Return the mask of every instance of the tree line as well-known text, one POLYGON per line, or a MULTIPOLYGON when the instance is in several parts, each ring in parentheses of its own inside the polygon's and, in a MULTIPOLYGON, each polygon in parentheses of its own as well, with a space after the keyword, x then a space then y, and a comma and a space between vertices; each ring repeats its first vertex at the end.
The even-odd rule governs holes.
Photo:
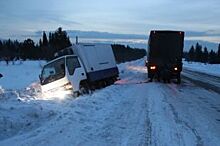
POLYGON ((39 43, 35 43, 32 39, 28 38, 22 42, 16 41, 18 40, 13 41, 10 39, 3 41, 0 40, 0 60, 5 60, 6 62, 10 61, 19 60, 28 60, 26 59, 33 60, 40 60, 38 59, 47 60, 51 60, 53 57, 54 53, 65 48, 72 45, 71 44, 69 37, 67 35, 66 31, 63 31, 61 27, 54 32, 50 32, 48 38, 45 32, 44 31, 42 37, 39 41, 39 43))
POLYGON ((212 50, 210 51, 208 51, 207 47, 205 47, 203 48, 198 42, 194 47, 193 44, 188 52, 184 52, 184 57, 186 60, 187 61, 200 62, 205 63, 216 64, 220 64, 220 43, 218 46, 218 51, 216 52, 212 50))
MULTIPOLYGON (((42 37, 38 42, 39 43, 35 43, 32 39, 28 38, 22 42, 17 41, 17 40, 13 41, 10 39, 3 41, 0 40, 0 60, 4 60, 8 63, 9 61, 22 60, 48 60, 48 61, 54 58, 54 54, 59 51, 63 49, 72 45, 69 36, 68 36, 66 31, 63 31, 61 27, 54 32, 50 32, 48 37, 46 33, 47 32, 43 32, 42 37)), ((116 45, 112 45, 113 50, 116 60, 119 63, 134 60, 139 59, 145 56, 147 52, 143 49, 132 48, 128 46, 120 45, 114 44, 116 45)))
MULTIPOLYGON (((54 32, 50 32, 48 37, 46 33, 47 32, 43 32, 42 37, 37 44, 32 39, 28 38, 22 42, 16 41, 18 40, 12 41, 11 39, 5 40, 4 41, 0 40, 0 60, 4 60, 8 63, 9 61, 22 60, 28 60, 26 59, 33 60, 50 60, 54 58, 54 54, 59 51, 67 47, 71 46, 71 42, 69 36, 68 36, 66 31, 63 31, 61 27, 60 27, 54 32)), ((217 52, 213 51, 214 50, 208 51, 207 47, 202 48, 204 47, 198 43, 194 46, 193 44, 192 46, 188 52, 184 52, 184 58, 188 61, 200 62, 213 64, 220 63, 220 44, 219 44, 217 52)), ((146 54, 146 50, 144 49, 132 48, 128 46, 116 44, 112 45, 113 50, 117 63, 121 63, 124 62, 138 59, 142 58, 147 55, 146 54)))
POLYGON ((132 48, 129 46, 122 45, 118 44, 113 44, 112 47, 115 58, 117 63, 123 63, 123 62, 135 60, 143 58, 145 55, 146 57, 146 50, 144 49, 132 48))

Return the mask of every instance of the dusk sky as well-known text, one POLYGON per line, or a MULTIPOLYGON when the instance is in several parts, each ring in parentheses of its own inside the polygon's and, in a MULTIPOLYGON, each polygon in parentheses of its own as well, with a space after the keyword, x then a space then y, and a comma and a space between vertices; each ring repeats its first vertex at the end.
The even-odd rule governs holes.
POLYGON ((35 32, 45 30, 47 31, 54 30, 61 26, 66 30, 102 31, 106 32, 132 34, 147 34, 152 29, 169 29, 189 31, 207 32, 207 34, 220 34, 220 0, 177 0, 155 0, 153 1, 145 0, 69 0, 2 0, 0 2, 1 9, 0 10, 0 38, 9 37, 15 35, 21 35, 35 32))

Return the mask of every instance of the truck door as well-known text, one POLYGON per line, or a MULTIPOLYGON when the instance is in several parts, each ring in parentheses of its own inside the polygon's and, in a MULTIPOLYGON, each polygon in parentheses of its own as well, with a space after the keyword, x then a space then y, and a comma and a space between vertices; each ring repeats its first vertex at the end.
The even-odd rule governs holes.
POLYGON ((82 64, 78 58, 77 56, 67 56, 66 59, 66 65, 68 73, 68 76, 67 76, 73 87, 73 90, 74 92, 79 90, 80 82, 81 81, 87 79, 86 74, 84 68, 82 64))

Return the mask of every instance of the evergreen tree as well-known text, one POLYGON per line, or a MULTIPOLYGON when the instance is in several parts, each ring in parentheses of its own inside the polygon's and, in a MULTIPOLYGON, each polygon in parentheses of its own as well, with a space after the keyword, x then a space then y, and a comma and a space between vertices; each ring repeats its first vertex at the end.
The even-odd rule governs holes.
POLYGON ((41 48, 43 45, 41 38, 39 41, 39 47, 41 48))
POLYGON ((49 33, 49 46, 48 55, 47 59, 49 59, 53 58, 54 53, 55 53, 67 47, 71 46, 71 43, 69 37, 68 38, 67 34, 65 30, 64 32, 60 26, 54 33, 49 33))
POLYGON ((2 50, 3 44, 1 40, 0 41, 0 52, 2 50))
POLYGON ((33 56, 37 55, 34 53, 36 53, 35 48, 36 50, 34 41, 29 38, 29 39, 24 40, 24 42, 22 44, 21 53, 21 57, 23 60, 30 59, 34 59, 35 57, 33 56))
POLYGON ((203 57, 203 62, 206 63, 208 62, 208 57, 209 55, 207 47, 204 48, 203 57))
POLYGON ((202 54, 203 54, 202 50, 202 46, 197 42, 195 50, 195 61, 200 62, 202 62, 202 54))
POLYGON ((191 61, 195 61, 195 50, 193 45, 192 45, 189 51, 188 56, 188 60, 191 61))
POLYGON ((217 59, 217 63, 220 64, 220 43, 218 46, 217 59))
POLYGON ((13 43, 13 45, 15 53, 14 56, 15 54, 14 59, 17 60, 20 58, 20 44, 16 39, 13 43))
POLYGON ((218 57, 220 57, 220 43, 218 46, 218 57))
POLYGON ((44 46, 48 46, 48 41, 45 31, 43 33, 43 40, 42 45, 44 46))
POLYGON ((209 63, 214 64, 216 60, 216 54, 212 49, 211 52, 209 54, 209 63))
POLYGON ((0 59, 3 58, 4 54, 3 56, 3 43, 0 39, 0 59))

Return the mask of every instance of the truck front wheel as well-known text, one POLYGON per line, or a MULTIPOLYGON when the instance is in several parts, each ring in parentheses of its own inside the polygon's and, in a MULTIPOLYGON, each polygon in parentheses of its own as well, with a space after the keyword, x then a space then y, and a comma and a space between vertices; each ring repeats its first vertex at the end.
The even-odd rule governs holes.
POLYGON ((84 81, 80 83, 80 86, 79 91, 81 95, 85 94, 89 94, 89 89, 90 91, 89 84, 85 81, 84 81))

